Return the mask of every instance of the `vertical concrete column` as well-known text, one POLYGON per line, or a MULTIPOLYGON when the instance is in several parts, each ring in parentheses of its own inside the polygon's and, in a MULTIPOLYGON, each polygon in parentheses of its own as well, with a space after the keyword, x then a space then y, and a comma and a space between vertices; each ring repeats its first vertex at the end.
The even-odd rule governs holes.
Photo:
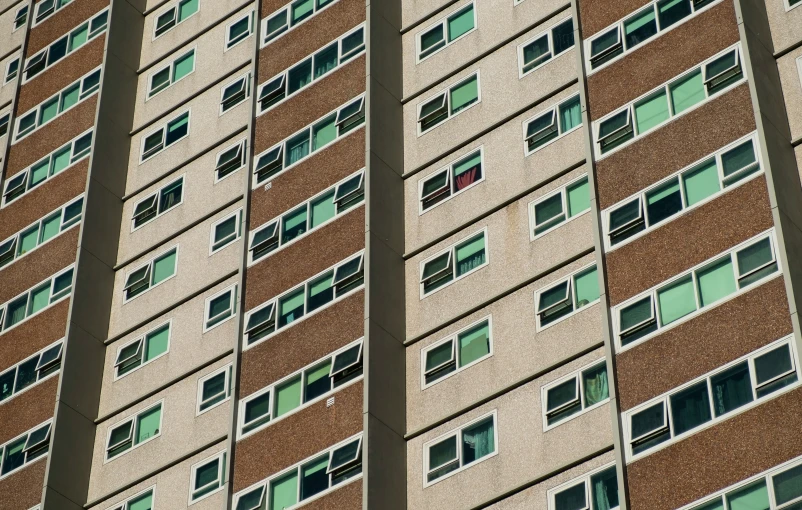
POLYGON ((93 452, 95 429, 105 358, 104 341, 107 337, 120 225, 127 170, 130 139, 128 135, 133 119, 140 48, 144 19, 145 0, 111 0, 101 84, 95 121, 93 146, 86 186, 83 215, 61 372, 42 499, 42 510, 66 510, 82 508, 86 504, 93 452))
POLYGON ((585 129, 585 153, 586 163, 589 168, 588 177, 591 191, 590 202, 590 211, 593 222, 594 247, 599 283, 604 347, 607 367, 614 449, 618 480, 620 510, 628 509, 628 493, 623 440, 623 433, 617 397, 616 361, 613 337, 613 322, 610 308, 606 274, 606 261, 604 247, 601 214, 597 198, 598 192, 596 180, 596 165, 593 147, 593 132, 590 113, 588 109, 587 74, 585 67, 584 46, 582 36, 579 0, 571 0, 571 9, 574 22, 574 34, 576 51, 583 125, 585 129))
POLYGON ((366 139, 366 183, 365 330, 364 377, 363 508, 389 510, 406 509, 406 444, 403 438, 405 429, 405 361, 403 344, 405 327, 404 298, 403 167, 401 34, 401 0, 367 0, 366 139))

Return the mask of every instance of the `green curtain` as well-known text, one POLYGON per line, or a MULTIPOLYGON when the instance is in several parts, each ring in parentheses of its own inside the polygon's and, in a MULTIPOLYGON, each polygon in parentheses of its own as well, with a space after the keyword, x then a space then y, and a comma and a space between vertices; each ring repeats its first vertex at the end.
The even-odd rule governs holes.
POLYGON ((472 104, 478 100, 478 80, 475 76, 467 81, 451 89, 450 93, 451 101, 451 114, 454 114, 472 104))
POLYGON ((179 8, 179 12, 178 21, 182 21, 188 17, 198 11, 199 0, 187 0, 180 4, 179 8))
POLYGON ((698 271, 697 275, 701 301, 701 306, 707 306, 733 293, 737 290, 732 262, 730 257, 727 257, 723 260, 718 262, 713 265, 698 271))
POLYGON ((581 105, 579 96, 574 97, 560 106, 560 125, 562 133, 566 132, 581 124, 582 121, 581 116, 581 105))
POLYGON ((292 14, 291 15, 291 26, 308 16, 313 12, 314 0, 302 0, 298 2, 295 2, 291 7, 292 14))
POLYGON ((772 477, 772 481, 777 504, 780 505, 802 496, 802 466, 797 466, 772 477))
POLYGON ((489 354, 490 347, 489 342, 489 325, 485 322, 459 335, 459 362, 460 366, 466 365, 489 354))
POLYGON ((137 418, 135 445, 153 436, 158 432, 161 418, 161 405, 160 405, 144 413, 137 418))
POLYGON ((276 388, 275 393, 275 417, 279 417, 296 408, 301 404, 301 394, 302 384, 301 377, 298 376, 276 388))
POLYGON ((701 505, 690 510, 725 510, 720 495, 715 501, 701 505))
POLYGON ((466 33, 474 28, 473 9, 473 4, 470 7, 452 17, 448 21, 448 31, 449 41, 452 41, 457 38, 466 33))
POLYGON ((307 217, 307 210, 306 206, 303 206, 293 211, 292 211, 283 217, 282 226, 282 243, 288 242, 306 231, 307 217))
POLYGON ((463 431, 462 458, 462 464, 464 465, 488 455, 495 451, 494 424, 493 419, 491 418, 463 431))
POLYGON ((72 32, 69 42, 69 48, 68 52, 74 51, 84 44, 88 38, 89 27, 87 22, 87 24, 72 32))
POLYGON ((37 246, 39 235, 39 230, 37 226, 21 234, 20 239, 17 250, 18 250, 18 255, 21 255, 33 249, 37 246))
POLYGON ((175 61, 174 66, 174 71, 173 82, 177 81, 192 72, 194 68, 194 64, 195 54, 193 49, 193 51, 175 61))
POLYGON ((700 167, 690 171, 683 175, 683 180, 686 198, 689 207, 720 191, 719 176, 715 160, 711 160, 700 167))
POLYGON ((587 177, 580 182, 573 185, 567 188, 568 216, 569 218, 589 209, 590 205, 589 190, 589 185, 587 177))
POLYGON ((668 287, 658 290, 657 295, 659 312, 662 324, 666 325, 696 310, 695 296, 692 278, 689 276, 675 283, 668 287))
POLYGON ((154 285, 166 279, 175 273, 176 251, 175 250, 155 261, 153 270, 152 281, 153 285, 154 285))
POLYGON ((152 510, 153 495, 152 491, 150 491, 138 497, 131 501, 128 505, 128 510, 152 510))
POLYGON ((45 219, 42 223, 42 227, 40 235, 40 242, 44 242, 50 239, 59 233, 60 229, 61 221, 61 216, 62 215, 58 214, 50 218, 45 219))
POLYGON ((768 491, 765 481, 761 481, 729 494, 726 497, 728 504, 730 510, 770 510, 768 491))
POLYGON ((270 483, 270 510, 282 510, 290 507, 298 503, 298 475, 296 470, 270 483))
POLYGON ((598 299, 600 295, 597 271, 595 266, 575 276, 575 303, 576 309, 598 299))
MULTIPOLYGON (((49 167, 49 161, 50 160, 46 159, 35 164, 31 167, 30 174, 30 185, 31 187, 46 179, 48 175, 49 167)), ((69 149, 67 149, 67 155, 69 159, 69 149)))
POLYGON ((52 164, 52 168, 51 175, 57 174, 63 170, 69 165, 70 157, 70 152, 69 148, 66 148, 54 154, 52 164))
POLYGON ((28 312, 29 315, 33 314, 41 310, 48 305, 49 301, 50 293, 50 284, 35 290, 31 292, 31 300, 30 309, 28 312))
POLYGON ((483 234, 480 235, 457 247, 456 249, 457 277, 484 263, 485 259, 485 239, 483 234))
POLYGON ((312 152, 317 150, 336 139, 337 132, 334 115, 321 122, 313 127, 313 145, 312 152))
POLYGON ((303 286, 296 291, 282 298, 279 303, 279 311, 280 315, 279 320, 279 327, 288 324, 301 317, 304 312, 303 308, 304 302, 304 293, 303 286))
POLYGON ((170 329, 168 324, 158 330, 147 335, 146 343, 145 358, 146 361, 152 359, 168 350, 170 329))
POLYGON ((77 84, 69 90, 63 93, 61 103, 59 110, 63 111, 69 108, 77 103, 79 98, 80 86, 77 84))
POLYGON ((595 510, 609 510, 619 507, 618 488, 616 468, 612 467, 592 476, 590 482, 594 504, 592 508, 595 510))
POLYGON ((50 101, 45 103, 41 108, 39 116, 39 123, 40 125, 52 119, 57 115, 59 110, 58 105, 59 101, 58 98, 54 98, 54 99, 50 101))
POLYGON ((705 98, 705 89, 701 70, 697 71, 671 84, 669 87, 671 94, 672 105, 675 115, 704 100, 705 98))
POLYGON ((606 365, 602 363, 598 366, 586 371, 582 374, 583 380, 585 406, 588 407, 607 399, 609 396, 609 386, 607 374, 606 365))
POLYGON ((335 208, 334 199, 335 191, 333 190, 328 193, 312 201, 310 209, 311 209, 311 228, 314 228, 335 216, 335 208))
POLYGON ((636 124, 638 133, 642 133, 649 130, 670 118, 666 93, 663 91, 653 96, 640 102, 635 105, 635 112, 636 124))

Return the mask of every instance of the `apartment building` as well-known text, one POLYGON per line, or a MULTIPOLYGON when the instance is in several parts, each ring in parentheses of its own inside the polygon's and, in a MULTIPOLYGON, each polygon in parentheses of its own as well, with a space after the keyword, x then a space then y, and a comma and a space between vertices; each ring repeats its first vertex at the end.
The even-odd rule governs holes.
POLYGON ((802 184, 802 0, 381 0, 0 0, 0 158, 0 510, 280 510, 284 509, 790 510, 802 508, 802 444, 798 444, 802 338, 796 303, 802 298, 802 184))

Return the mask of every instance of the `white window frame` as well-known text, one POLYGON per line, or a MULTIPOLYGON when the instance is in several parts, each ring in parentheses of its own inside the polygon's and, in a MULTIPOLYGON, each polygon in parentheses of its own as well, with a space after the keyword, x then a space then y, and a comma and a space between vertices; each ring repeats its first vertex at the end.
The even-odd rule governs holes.
POLYGON ((13 26, 12 33, 16 32, 18 30, 27 26, 28 17, 31 13, 30 12, 29 5, 26 4, 16 10, 14 19, 12 21, 13 26), (17 27, 17 20, 21 19, 24 15, 25 20, 17 27), (24 11, 24 14, 20 14, 24 11))
POLYGON ((203 334, 223 324, 236 317, 239 311, 239 301, 238 286, 236 283, 206 298, 204 308, 204 317, 203 334), (226 294, 231 294, 230 312, 229 316, 211 325, 207 324, 214 318, 208 316, 212 310, 210 309, 212 301, 226 294))
POLYGON ((113 368, 114 372, 113 383, 140 369, 158 359, 169 354, 173 331, 172 324, 172 318, 167 321, 149 329, 135 339, 124 344, 117 348, 114 358, 115 364, 113 368), (120 375, 117 369, 116 362, 119 357, 121 351, 127 347, 135 343, 140 342, 141 344, 139 349, 141 353, 137 355, 142 359, 144 358, 144 351, 146 347, 146 343, 148 336, 156 332, 167 325, 168 338, 167 336, 167 349, 162 353, 149 360, 143 361, 135 368, 120 375))
POLYGON ((692 13, 678 21, 667 27, 662 29, 660 28, 659 17, 656 12, 656 6, 659 0, 653 0, 648 4, 644 5, 629 13, 623 18, 597 32, 592 36, 583 41, 585 52, 585 63, 588 77, 589 76, 622 59, 629 54, 676 28, 684 24, 707 10, 718 4, 722 0, 714 0, 708 4, 698 9, 695 8, 695 1, 691 0, 691 5, 692 13), (631 19, 640 14, 649 8, 655 9, 655 22, 658 28, 657 33, 647 38, 628 48, 624 48, 623 38, 620 34, 624 34, 624 24, 631 19), (594 68, 591 63, 591 45, 594 40, 608 33, 617 27, 619 34, 619 41, 623 50, 621 54, 594 68))
MULTIPOLYGON (((545 148, 571 133, 584 127, 584 118, 580 123, 568 130, 561 132, 561 125, 559 117, 560 111, 560 107, 579 97, 578 95, 572 95, 555 104, 549 108, 540 111, 522 122, 523 154, 527 157, 545 148), (548 114, 550 111, 558 133, 557 137, 531 150, 529 149, 528 138, 528 124, 548 114)), ((581 106, 581 97, 580 99, 580 108, 581 106)))
POLYGON ((317 1, 313 1, 313 10, 312 14, 303 19, 294 25, 290 26, 289 16, 291 7, 297 0, 293 0, 264 17, 260 22, 260 29, 259 33, 261 34, 260 49, 262 49, 268 45, 281 38, 291 31, 313 18, 333 5, 337 4, 341 0, 332 0, 326 5, 321 8, 317 8, 317 1), (286 27, 276 35, 267 40, 264 39, 267 33, 268 21, 278 15, 281 11, 285 11, 286 27))
MULTIPOLYGON (((51 440, 53 432, 52 428, 53 419, 51 418, 10 439, 3 444, 0 444, 0 451, 5 452, 5 447, 15 442, 24 437, 29 437, 32 433, 40 430, 45 427, 48 427, 47 440, 51 440)), ((45 459, 49 456, 50 448, 48 444, 48 451, 28 461, 25 459, 21 465, 4 474, 0 475, 0 480, 5 479, 32 464, 40 460, 45 459)), ((4 459, 0 459, 0 466, 1 464, 4 459)), ((27 458, 27 454, 22 454, 26 456, 27 458)))
POLYGON ((243 213, 243 209, 239 208, 211 224, 210 229, 209 256, 210 256, 221 251, 235 243, 242 237, 242 233, 244 226, 243 213), (235 217, 236 224, 234 237, 225 243, 215 249, 215 231, 217 226, 231 219, 233 217, 235 217))
POLYGON ((457 42, 468 35, 478 30, 477 8, 475 0, 472 0, 454 9, 437 21, 432 23, 422 30, 416 33, 415 38, 415 47, 416 65, 417 65, 443 50, 447 47, 457 42), (474 27, 463 34, 448 42, 448 19, 472 5, 473 21, 474 27), (423 35, 439 25, 442 26, 445 44, 438 49, 421 58, 421 41, 423 35))
POLYGON ((148 292, 166 282, 171 280, 176 277, 179 263, 180 244, 175 245, 162 251, 155 255, 146 263, 137 265, 134 269, 125 271, 125 276, 123 280, 123 288, 122 292, 123 296, 123 305, 148 292), (151 266, 147 274, 147 279, 150 280, 153 272, 153 267, 156 260, 175 250, 175 258, 173 274, 161 281, 155 284, 149 284, 148 288, 130 298, 127 298, 127 292, 125 288, 127 282, 131 274, 147 266, 151 266))
MULTIPOLYGON (((624 438, 624 446, 627 463, 650 455, 720 423, 734 417, 797 388, 802 384, 802 372, 793 335, 789 335, 761 347, 749 353, 691 380, 639 405, 621 413, 622 430, 624 438), (711 378, 745 361, 749 362, 750 386, 752 390, 752 401, 716 417, 712 399, 708 398, 710 407, 710 421, 675 435, 671 410, 671 396, 705 381, 709 397, 711 393, 711 378), (793 367, 791 373, 796 373, 796 381, 761 397, 756 395, 754 359, 773 350, 788 345, 793 367), (668 439, 634 455, 633 453, 631 423, 632 416, 643 410, 662 403, 664 411, 664 421, 670 435, 668 439)), ((651 431, 643 437, 650 435, 655 431, 651 431)))
POLYGON ((477 69, 475 72, 460 79, 456 82, 437 93, 432 95, 421 101, 416 105, 416 124, 417 136, 420 137, 434 130, 450 120, 482 103, 481 69, 477 69), (475 78, 477 85, 477 100, 470 105, 463 108, 455 113, 451 113, 451 90, 475 78), (433 125, 423 130, 420 118, 422 107, 440 96, 444 96, 444 102, 447 115, 444 119, 433 125))
POLYGON ((567 192, 568 188, 577 184, 584 180, 588 182, 588 186, 590 186, 589 178, 588 174, 583 174, 554 190, 543 195, 532 201, 528 204, 529 222, 530 242, 538 239, 576 219, 589 213, 591 209, 590 207, 572 216, 568 217, 568 201, 567 192), (536 225, 535 208, 536 206, 558 194, 561 195, 563 214, 567 217, 562 221, 557 223, 540 233, 535 234, 536 225))
POLYGON ((732 190, 737 188, 765 173, 759 141, 756 131, 731 143, 700 159, 652 185, 622 200, 602 211, 602 219, 604 238, 604 247, 606 252, 611 252, 685 215, 732 190), (683 198, 683 209, 677 213, 653 224, 649 224, 646 212, 646 195, 650 192, 677 178, 696 169, 711 159, 715 160, 721 189, 717 192, 690 206, 685 206, 685 189, 680 180, 680 192, 683 198), (751 140, 759 169, 725 187, 721 155, 730 150, 751 140), (640 200, 641 214, 641 220, 646 226, 643 230, 613 245, 610 239, 610 214, 619 208, 636 200, 640 200))
POLYGON ((0 410, 3 405, 32 388, 57 375, 60 374, 61 366, 63 360, 64 348, 64 343, 65 339, 62 338, 41 349, 34 354, 5 369, 0 370, 0 375, 4 375, 13 370, 15 372, 14 385, 16 389, 16 380, 19 375, 19 367, 35 358, 40 358, 46 352, 57 347, 59 348, 57 357, 59 368, 51 373, 39 378, 39 371, 37 368, 37 379, 24 388, 18 391, 12 390, 12 394, 8 397, 0 402, 0 410))
MULTIPOLYGON (((590 478, 598 473, 602 472, 616 466, 616 462, 611 462, 594 469, 585 474, 577 477, 547 491, 548 510, 555 510, 555 498, 557 494, 574 487, 583 482, 585 486, 586 510, 595 509, 595 506, 591 506, 591 492, 590 478)), ((615 507, 615 510, 620 507, 615 507)))
POLYGON ((146 103, 153 98, 194 73, 196 69, 197 53, 197 44, 188 49, 182 49, 180 53, 177 57, 171 59, 166 65, 162 65, 152 72, 148 74, 146 81, 146 93, 145 101, 146 103), (192 53, 192 70, 187 74, 176 80, 175 77, 175 66, 177 61, 189 56, 192 53), (164 87, 154 92, 152 86, 152 81, 155 75, 165 70, 169 68, 169 83, 164 87))
POLYGON ((75 283, 75 265, 73 264, 65 268, 56 272, 52 275, 34 285, 0 305, 0 331, 0 335, 4 334, 13 329, 26 322, 32 318, 39 315, 72 295, 72 291, 75 283), (4 327, 8 305, 23 296, 28 295, 28 304, 30 304, 30 293, 35 290, 44 285, 49 283, 51 291, 48 304, 31 315, 26 312, 25 318, 13 325, 7 328, 4 327), (68 272, 72 272, 72 279, 68 291, 54 300, 52 291, 55 280, 68 272))
POLYGON ((236 107, 246 103, 247 99, 251 97, 252 89, 252 79, 251 72, 249 71, 244 74, 239 76, 221 87, 220 92, 219 117, 235 109, 236 107), (227 89, 243 81, 244 79, 244 90, 245 94, 242 99, 226 108, 225 107, 224 99, 227 89))
POLYGON ((131 233, 145 227, 160 217, 183 204, 186 184, 185 174, 182 174, 181 176, 160 187, 154 192, 150 193, 144 198, 137 200, 134 204, 132 209, 131 228, 131 233), (180 180, 182 190, 181 195, 181 199, 176 203, 160 212, 158 210, 162 192, 166 189, 177 184, 180 180), (134 215, 139 204, 152 199, 156 200, 154 204, 157 212, 154 217, 138 226, 135 225, 135 220, 134 215))
POLYGON ((423 489, 440 482, 476 465, 497 456, 499 452, 498 412, 497 408, 469 421, 451 430, 423 443, 422 448, 422 469, 423 489), (463 461, 461 452, 462 436, 462 431, 487 419, 491 418, 493 423, 494 441, 494 451, 468 464, 462 464, 463 461), (428 481, 429 467, 429 447, 438 443, 452 436, 457 436, 457 460, 460 465, 458 468, 431 481, 428 481))
POLYGON ((489 231, 487 225, 481 229, 473 232, 457 241, 446 248, 442 249, 420 261, 418 275, 419 299, 422 300, 435 294, 442 289, 446 288, 483 268, 488 266, 490 262, 489 235, 489 231), (480 234, 483 234, 485 245, 485 262, 458 276, 456 274, 456 250, 457 246, 480 234), (428 293, 424 293, 424 284, 422 277, 424 270, 426 264, 432 260, 441 256, 451 251, 450 260, 450 264, 453 277, 450 281, 440 286, 428 293))
POLYGON ((4 76, 4 80, 3 85, 8 84, 12 80, 18 77, 20 72, 20 67, 22 58, 18 55, 16 58, 12 59, 7 63, 4 76), (15 61, 17 64, 17 70, 15 71, 13 76, 9 76, 10 72, 10 67, 15 61))
POLYGON ((133 495, 113 505, 105 510, 130 510, 130 503, 140 497, 146 495, 149 491, 151 494, 151 500, 153 504, 153 508, 156 508, 156 485, 154 485, 133 495))
POLYGON ((420 216, 434 209, 438 206, 450 200, 468 190, 485 181, 486 173, 484 143, 475 148, 466 152, 461 156, 452 161, 445 166, 438 169, 421 178, 418 182, 418 214, 420 216), (481 176, 471 184, 455 192, 450 191, 448 197, 425 209, 423 207, 423 187, 425 182, 444 171, 448 172, 447 180, 450 190, 454 188, 454 167, 458 164, 474 156, 478 151, 480 158, 481 176))
POLYGON ((784 0, 785 11, 787 12, 793 9, 802 5, 802 2, 798 2, 791 6, 789 0, 784 0))
POLYGON ((243 168, 247 167, 249 163, 248 145, 248 141, 244 138, 235 143, 224 148, 216 153, 215 160, 215 166, 214 170, 215 174, 214 183, 216 184, 236 173, 243 168), (219 176, 221 166, 221 157, 227 152, 238 147, 239 145, 240 157, 239 156, 240 165, 236 169, 232 170, 222 177, 219 176))
MULTIPOLYGON (((603 357, 592 362, 588 363, 571 373, 549 382, 541 386, 541 402, 543 431, 545 432, 562 425, 593 410, 610 402, 609 389, 607 398, 589 406, 585 406, 583 401, 584 389, 584 384, 583 373, 591 369, 595 369, 603 364, 607 370, 606 358, 603 357), (576 380, 577 396, 582 407, 579 411, 563 419, 552 424, 548 424, 548 391, 572 379, 576 380)), ((610 380, 608 371, 608 381, 610 380)))
POLYGON ((225 30, 225 34, 224 53, 237 46, 249 38, 254 34, 254 25, 255 11, 251 10, 250 12, 227 24, 225 30), (230 37, 231 28, 236 24, 240 22, 247 17, 248 19, 248 31, 246 35, 232 44, 230 37))
POLYGON ((191 132, 192 122, 191 108, 187 108, 189 109, 174 116, 160 127, 149 132, 141 137, 139 155, 140 153, 139 162, 140 165, 151 160, 171 147, 190 136, 191 132), (166 144, 166 139, 167 129, 169 124, 178 120, 185 115, 187 115, 187 133, 181 137, 175 140, 169 145, 166 144), (162 132, 162 147, 157 151, 145 157, 145 151, 144 151, 146 139, 160 131, 162 132))
POLYGON ((228 363, 198 380, 197 388, 196 409, 196 416, 199 416, 229 401, 231 398, 233 391, 233 384, 232 363, 228 363), (225 380, 224 391, 225 397, 219 401, 202 410, 201 410, 203 387, 205 382, 217 376, 223 372, 225 380))
POLYGON ((176 28, 181 23, 191 18, 199 12, 200 12, 203 5, 202 2, 205 0, 198 0, 198 7, 196 11, 183 20, 178 20, 178 12, 180 5, 185 0, 179 0, 173 4, 170 8, 164 10, 154 16, 153 21, 153 32, 151 41, 153 41, 176 28), (171 27, 167 29, 160 34, 156 35, 158 18, 164 15, 171 10, 175 11, 174 17, 176 23, 171 27))
POLYGON ((109 426, 106 431, 106 439, 104 443, 104 465, 120 458, 137 448, 150 442, 160 437, 163 432, 165 408, 165 399, 163 398, 157 401, 119 421, 109 426), (139 416, 155 409, 156 407, 160 407, 160 421, 157 433, 136 444, 133 443, 136 433, 136 422, 139 416), (130 439, 132 443, 131 447, 109 459, 108 453, 110 448, 111 431, 128 421, 131 421, 131 426, 130 439))
POLYGON ((600 297, 578 308, 574 303, 575 295, 574 297, 575 289, 574 278, 579 274, 595 266, 598 275, 598 268, 595 261, 570 272, 570 273, 540 287, 534 291, 534 308, 536 323, 536 331, 540 332, 553 326, 600 302, 600 297), (568 282, 567 294, 569 300, 574 308, 573 311, 545 325, 541 325, 540 313, 538 311, 538 306, 540 295, 545 292, 550 290, 559 285, 563 284, 564 282, 568 282))
POLYGON ((61 9, 66 6, 72 3, 73 0, 67 0, 62 3, 63 0, 53 0, 53 6, 51 11, 39 20, 39 9, 43 4, 45 2, 40 2, 36 4, 36 11, 32 19, 32 28, 40 24, 52 16, 61 9))
POLYGON ((478 320, 477 320, 453 333, 447 337, 437 341, 421 350, 421 374, 420 378, 421 386, 421 391, 429 388, 493 356, 494 350, 492 315, 488 315, 478 320), (459 366, 457 351, 459 335, 486 322, 487 323, 488 335, 489 353, 467 364, 459 366), (453 371, 436 379, 430 383, 426 384, 426 356, 428 352, 448 342, 452 342, 452 358, 457 366, 453 371))
POLYGON ((364 205, 365 168, 363 168, 352 174, 307 200, 290 208, 274 218, 251 230, 248 237, 248 258, 247 263, 248 267, 267 259, 274 254, 293 244, 297 241, 306 237, 312 233, 320 229, 364 205), (359 176, 360 178, 361 187, 357 189, 363 191, 363 197, 360 203, 355 204, 340 213, 335 205, 335 215, 327 220, 316 226, 307 229, 304 233, 299 235, 285 243, 281 243, 281 234, 283 219, 286 215, 306 205, 307 209, 307 226, 309 221, 309 210, 312 204, 316 199, 329 193, 333 190, 335 191, 341 185, 359 176), (255 236, 263 230, 268 228, 275 223, 278 247, 263 256, 255 259, 253 243, 255 236))
POLYGON ((743 64, 743 56, 740 41, 713 56, 703 61, 635 99, 616 109, 603 117, 592 122, 593 136, 593 149, 597 160, 603 159, 640 140, 644 137, 707 104, 712 100, 721 96, 749 80, 748 70, 743 64), (706 66, 710 63, 735 50, 736 60, 741 69, 742 77, 718 91, 711 94, 705 82, 703 88, 705 98, 693 105, 677 113, 673 111, 670 86, 699 70, 704 78, 706 66), (637 121, 635 113, 636 105, 645 99, 661 93, 665 94, 668 108, 668 118, 642 132, 637 130, 637 121), (608 120, 627 111, 628 127, 633 134, 631 138, 607 151, 602 153, 599 135, 601 125, 608 120))
POLYGON ((570 15, 554 23, 547 29, 529 39, 517 46, 519 80, 539 69, 576 46, 576 39, 573 45, 568 47, 559 53, 555 54, 554 50, 553 31, 556 27, 569 20, 574 20, 570 15), (524 57, 524 48, 533 42, 543 37, 546 36, 549 49, 550 57, 531 69, 524 71, 525 62, 524 57))
POLYGON ((188 507, 222 490, 227 482, 226 477, 226 465, 227 451, 225 449, 192 465, 190 469, 188 507), (214 461, 218 461, 218 477, 215 481, 220 486, 197 498, 193 498, 194 492, 201 490, 203 487, 198 488, 194 487, 196 477, 196 473, 198 469, 214 461))

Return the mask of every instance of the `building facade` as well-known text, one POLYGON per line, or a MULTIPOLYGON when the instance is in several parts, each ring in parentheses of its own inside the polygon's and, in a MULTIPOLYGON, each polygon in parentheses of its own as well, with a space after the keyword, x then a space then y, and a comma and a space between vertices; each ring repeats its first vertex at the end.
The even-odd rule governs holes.
POLYGON ((156 0, 0 0, 0 157, 0 510, 353 509, 724 510, 802 509, 802 418, 802 336, 796 303, 802 299, 802 1, 798 0, 156 0))

